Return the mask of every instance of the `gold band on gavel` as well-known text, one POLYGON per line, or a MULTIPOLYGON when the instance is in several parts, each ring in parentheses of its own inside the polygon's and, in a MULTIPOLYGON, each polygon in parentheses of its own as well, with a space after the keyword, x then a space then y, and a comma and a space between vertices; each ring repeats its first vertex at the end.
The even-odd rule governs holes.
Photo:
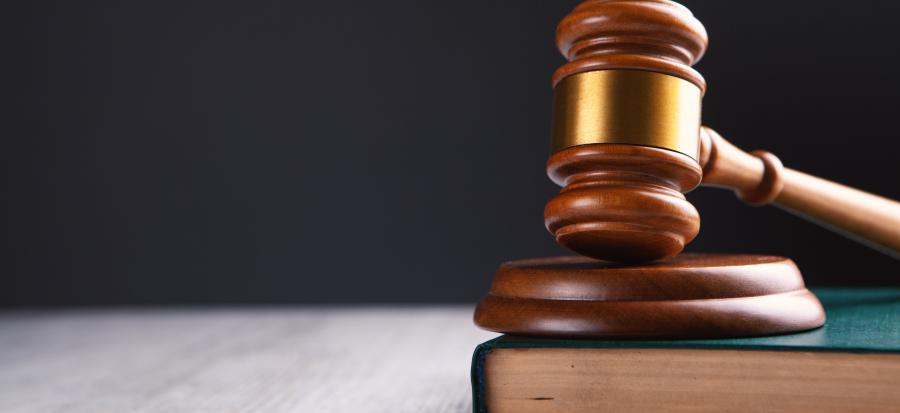
POLYGON ((556 85, 554 93, 552 153, 573 146, 600 143, 612 143, 651 146, 673 150, 699 160, 699 134, 702 92, 698 86, 682 78, 654 72, 635 70, 600 70, 575 74, 563 79, 556 85))

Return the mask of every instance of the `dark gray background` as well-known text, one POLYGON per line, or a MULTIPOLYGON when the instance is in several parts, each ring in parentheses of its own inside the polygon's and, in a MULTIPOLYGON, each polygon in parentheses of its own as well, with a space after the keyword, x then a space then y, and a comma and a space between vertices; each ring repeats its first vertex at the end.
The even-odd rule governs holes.
MULTIPOLYGON (((542 226, 542 206, 557 190, 542 170, 548 153, 552 71, 563 62, 553 44, 554 27, 576 1, 232 1, 22 1, 4 1, 0 14, 4 31, 2 113, 3 216, 0 306, 201 303, 420 302, 473 301, 486 291, 495 266, 503 260, 563 253, 542 226)), ((897 132, 900 56, 899 2, 872 1, 707 1, 685 2, 707 26, 712 45, 698 68, 710 83, 703 118, 743 149, 771 149, 788 165, 890 197, 900 198, 897 132)), ((703 218, 702 232, 689 250, 782 254, 796 259, 811 285, 899 285, 899 262, 772 208, 743 207, 730 192, 703 188, 688 195, 703 218)))

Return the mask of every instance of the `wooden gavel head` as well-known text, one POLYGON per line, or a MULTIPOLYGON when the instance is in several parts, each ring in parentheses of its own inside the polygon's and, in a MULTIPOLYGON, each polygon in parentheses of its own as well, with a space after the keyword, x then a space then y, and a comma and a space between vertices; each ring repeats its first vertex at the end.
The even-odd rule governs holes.
POLYGON ((683 196, 702 181, 700 129, 701 99, 707 85, 702 76, 690 67, 700 59, 707 47, 707 33, 702 25, 685 6, 665 0, 588 0, 576 7, 560 24, 557 30, 557 46, 569 62, 558 69, 553 76, 554 96, 552 154, 547 164, 548 177, 564 188, 545 206, 545 224, 560 244, 585 256, 619 262, 642 262, 677 255, 699 232, 699 213, 683 196))

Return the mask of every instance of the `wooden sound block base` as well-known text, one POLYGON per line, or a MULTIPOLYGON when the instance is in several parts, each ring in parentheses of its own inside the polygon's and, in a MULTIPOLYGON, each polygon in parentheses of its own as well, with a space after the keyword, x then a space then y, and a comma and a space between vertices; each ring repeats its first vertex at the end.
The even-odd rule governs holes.
POLYGON ((475 313, 475 322, 479 327, 492 331, 518 335, 565 338, 688 339, 695 338, 726 338, 781 334, 817 328, 825 323, 825 314, 820 302, 805 286, 799 270, 790 259, 773 256, 697 254, 686 253, 670 259, 639 266, 615 264, 583 257, 562 257, 514 261, 503 264, 496 273, 490 292, 479 304, 475 313))

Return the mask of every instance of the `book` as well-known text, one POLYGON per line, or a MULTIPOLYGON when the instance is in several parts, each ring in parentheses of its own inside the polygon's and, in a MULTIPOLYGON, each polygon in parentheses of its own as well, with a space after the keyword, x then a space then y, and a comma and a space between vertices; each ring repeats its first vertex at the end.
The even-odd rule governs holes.
POLYGON ((873 289, 814 289, 826 309, 827 323, 822 328, 794 334, 752 338, 717 340, 630 341, 626 340, 563 340, 502 336, 479 345, 474 352, 472 364, 473 412, 478 413, 677 411, 842 412, 900 412, 900 288, 873 289))

